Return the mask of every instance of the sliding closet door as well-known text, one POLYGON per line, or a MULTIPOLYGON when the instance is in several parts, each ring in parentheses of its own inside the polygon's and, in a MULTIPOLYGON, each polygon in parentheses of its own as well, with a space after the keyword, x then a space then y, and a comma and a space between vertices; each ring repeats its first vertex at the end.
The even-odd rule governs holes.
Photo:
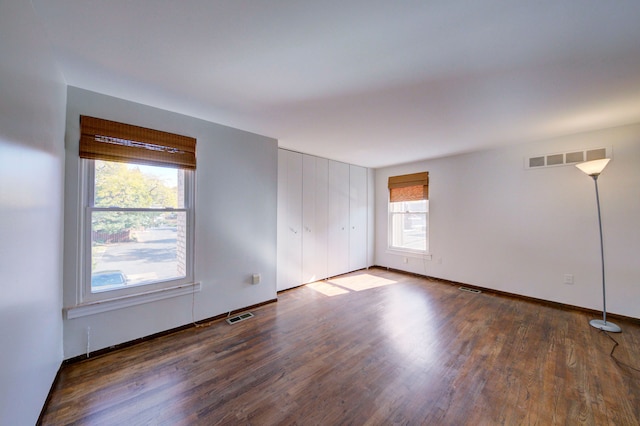
POLYGON ((334 276, 349 272, 349 192, 350 188, 349 179, 349 164, 329 160, 329 197, 328 195, 329 228, 328 276, 334 276))
POLYGON ((278 218, 277 231, 277 291, 299 286, 302 282, 302 154, 280 149, 278 153, 278 199, 277 214, 278 218))
POLYGON ((278 193, 277 290, 282 290, 367 267, 369 233, 367 227, 371 222, 369 218, 368 172, 366 168, 295 152, 279 149, 278 174, 278 193))
POLYGON ((365 268, 367 267, 367 172, 366 168, 353 165, 350 165, 350 175, 349 180, 350 186, 349 197, 350 195, 349 210, 350 217, 349 224, 349 270, 352 271, 365 268))
POLYGON ((328 230, 327 226, 328 216, 328 160, 310 155, 303 155, 303 182, 302 205, 303 230, 302 241, 302 283, 308 283, 327 278, 328 230))

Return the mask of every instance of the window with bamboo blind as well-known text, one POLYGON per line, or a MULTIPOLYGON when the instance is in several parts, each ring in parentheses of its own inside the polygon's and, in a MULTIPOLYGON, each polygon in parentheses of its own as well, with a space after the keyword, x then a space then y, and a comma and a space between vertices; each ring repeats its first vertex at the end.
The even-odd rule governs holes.
POLYGON ((388 181, 389 197, 389 249, 421 253, 426 253, 428 249, 428 212, 429 178, 428 172, 416 173, 389 177, 388 181))
POLYGON ((83 266, 82 303, 125 297, 183 286, 193 282, 193 249, 194 197, 193 184, 196 165, 196 138, 88 116, 81 116, 79 154, 87 190, 81 214, 84 225, 81 243, 87 260, 83 266))

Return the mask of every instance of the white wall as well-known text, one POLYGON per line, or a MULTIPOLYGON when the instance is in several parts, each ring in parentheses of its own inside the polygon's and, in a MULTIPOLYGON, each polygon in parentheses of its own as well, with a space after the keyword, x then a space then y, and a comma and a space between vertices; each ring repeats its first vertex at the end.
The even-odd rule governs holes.
POLYGON ((607 307, 609 312, 640 318, 640 272, 637 256, 640 252, 640 124, 636 124, 510 147, 455 156, 376 170, 376 264, 493 289, 598 310, 602 309, 599 243, 594 185, 592 179, 573 166, 524 170, 524 157, 588 148, 613 147, 613 159, 598 180, 601 199, 607 278, 607 307), (430 260, 411 258, 405 265, 401 256, 387 253, 387 180, 389 176, 428 170, 430 177, 430 260), (564 274, 574 274, 575 284, 563 284, 564 274))
POLYGON ((76 302, 78 173, 79 115, 89 115, 185 135, 197 138, 195 258, 195 282, 202 282, 202 290, 193 297, 189 295, 64 321, 64 354, 67 359, 87 352, 86 327, 91 329, 90 352, 190 323, 192 319, 192 301, 196 321, 276 298, 276 213, 277 191, 277 140, 190 117, 75 88, 68 87, 66 150, 65 255, 64 306, 72 306, 76 302), (250 284, 253 272, 262 274, 262 282, 257 285, 250 284))
POLYGON ((28 425, 36 422, 63 357, 62 345, 61 288, 62 266, 62 211, 64 144, 65 82, 53 59, 30 3, 25 1, 3 2, 0 7, 0 303, 0 425, 28 425))

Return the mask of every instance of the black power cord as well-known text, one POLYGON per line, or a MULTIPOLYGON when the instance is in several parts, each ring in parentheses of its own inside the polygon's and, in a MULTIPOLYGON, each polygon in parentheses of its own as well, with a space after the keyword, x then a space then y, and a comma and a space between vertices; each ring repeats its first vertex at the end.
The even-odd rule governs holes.
POLYGON ((616 341, 606 330, 602 329, 600 329, 601 332, 614 342, 614 345, 611 350, 610 355, 614 360, 619 367, 624 367, 633 370, 640 373, 640 369, 629 365, 619 360, 614 354, 615 349, 619 346, 619 342, 616 341))

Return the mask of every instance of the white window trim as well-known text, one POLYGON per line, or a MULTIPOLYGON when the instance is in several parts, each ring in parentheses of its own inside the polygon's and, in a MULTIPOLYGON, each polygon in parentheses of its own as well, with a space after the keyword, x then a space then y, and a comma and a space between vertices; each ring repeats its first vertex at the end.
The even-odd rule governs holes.
POLYGON ((201 291, 201 282, 187 284, 129 295, 108 299, 99 300, 77 305, 72 307, 62 308, 66 319, 73 319, 124 308, 143 304, 165 299, 196 293, 201 291))
POLYGON ((195 171, 185 170, 184 208, 178 209, 167 209, 171 211, 186 211, 188 243, 186 249, 186 276, 180 279, 140 285, 109 291, 91 293, 91 226, 89 218, 92 210, 105 210, 93 208, 90 203, 93 198, 94 185, 89 183, 95 181, 94 168, 94 160, 80 159, 80 183, 78 260, 76 302, 76 306, 64 308, 65 315, 68 319, 122 308, 192 293, 200 292, 200 283, 194 283, 195 244, 194 240, 195 230, 195 171))
POLYGON ((396 255, 407 257, 416 258, 427 260, 432 260, 432 254, 427 250, 423 251, 415 250, 405 249, 394 247, 389 246, 386 251, 386 253, 396 255))

